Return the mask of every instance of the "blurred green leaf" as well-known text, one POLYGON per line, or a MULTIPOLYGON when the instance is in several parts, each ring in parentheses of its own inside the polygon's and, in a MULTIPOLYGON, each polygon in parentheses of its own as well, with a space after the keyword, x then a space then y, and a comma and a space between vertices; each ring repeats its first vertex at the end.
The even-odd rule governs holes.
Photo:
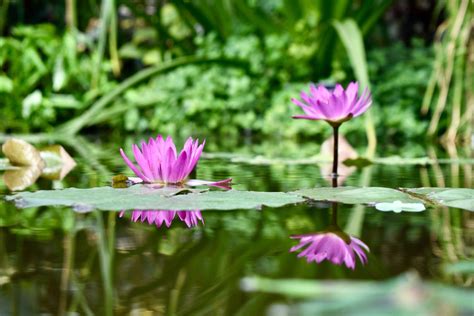
POLYGON ((35 110, 39 108, 42 102, 43 98, 42 94, 40 90, 36 90, 24 98, 22 105, 22 114, 24 118, 28 118, 35 110))
POLYGON ((455 263, 449 264, 444 268, 445 271, 450 274, 464 274, 473 275, 474 277, 474 260, 462 260, 460 261, 455 263))
POLYGON ((0 75, 0 92, 5 92, 7 93, 12 92, 13 88, 13 82, 8 76, 4 75, 0 75))
POLYGON ((278 294, 289 297, 305 298, 306 300, 292 304, 290 308, 291 315, 399 315, 427 315, 436 314, 439 310, 450 311, 454 314, 472 314, 474 310, 472 303, 472 290, 464 289, 431 282, 425 282, 413 274, 405 274, 396 278, 385 281, 321 281, 296 279, 282 280, 275 280, 257 277, 246 278, 242 280, 241 287, 248 291, 259 291, 267 293, 278 294))

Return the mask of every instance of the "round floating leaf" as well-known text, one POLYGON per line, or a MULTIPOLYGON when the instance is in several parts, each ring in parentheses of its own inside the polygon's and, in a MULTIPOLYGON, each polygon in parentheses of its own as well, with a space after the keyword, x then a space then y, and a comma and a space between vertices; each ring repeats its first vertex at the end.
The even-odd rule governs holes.
POLYGON ((460 208, 465 210, 474 211, 474 190, 466 188, 417 188, 415 189, 408 189, 408 192, 425 195, 428 198, 435 201, 435 202, 444 206, 460 208))
POLYGON ((6 197, 7 200, 15 201, 18 206, 23 208, 54 205, 69 206, 83 210, 88 209, 113 210, 117 211, 134 209, 149 210, 211 210, 254 209, 262 206, 279 207, 289 204, 303 202, 304 199, 293 194, 281 192, 223 191, 207 191, 192 189, 167 187, 159 189, 149 187, 145 185, 135 185, 125 189, 116 189, 109 187, 102 187, 87 189, 80 189, 72 188, 61 190, 55 190, 31 192, 23 192, 6 197))
POLYGON ((358 204, 363 203, 368 204, 372 204, 384 202, 389 202, 400 201, 406 203, 411 203, 420 202, 420 200, 412 197, 408 194, 395 189, 379 187, 368 187, 364 188, 350 187, 339 187, 335 188, 327 187, 322 188, 304 189, 296 191, 293 193, 315 200, 323 200, 346 203, 347 204, 358 204))

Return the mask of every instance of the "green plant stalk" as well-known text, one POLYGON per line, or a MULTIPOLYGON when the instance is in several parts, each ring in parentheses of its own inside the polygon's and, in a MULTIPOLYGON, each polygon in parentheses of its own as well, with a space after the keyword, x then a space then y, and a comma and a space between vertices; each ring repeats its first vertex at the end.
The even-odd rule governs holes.
POLYGON ((113 288, 112 269, 111 271, 112 264, 111 255, 109 251, 109 247, 108 243, 106 239, 106 234, 102 217, 102 212, 96 211, 94 213, 96 218, 97 224, 98 242, 98 246, 100 261, 100 266, 102 274, 103 285, 104 293, 104 311, 105 315, 109 316, 113 316, 113 288))
MULTIPOLYGON (((370 89, 370 84, 366 57, 362 34, 358 26, 354 20, 350 19, 347 19, 341 22, 339 21, 334 21, 333 25, 336 30, 349 58, 352 67, 356 77, 361 84, 362 87, 370 89)), ((377 143, 375 128, 371 112, 370 110, 365 113, 365 125, 368 144, 367 152, 366 154, 368 158, 373 158, 375 154, 377 143)))
MULTIPOLYGON (((364 220, 365 214, 365 206, 361 204, 357 204, 352 210, 347 222, 346 226, 344 230, 347 234, 357 236, 361 236, 362 228, 364 220)), ((366 186, 370 186, 371 179, 372 175, 372 166, 367 166, 369 167, 364 168, 360 181, 362 187, 366 186)))
POLYGON ((454 61, 457 52, 456 48, 459 35, 469 7, 469 0, 461 0, 461 3, 457 9, 449 37, 449 41, 445 49, 445 53, 446 61, 446 66, 440 78, 438 78, 438 84, 440 90, 437 103, 427 131, 429 136, 434 136, 437 131, 440 118, 446 106, 450 86, 453 73, 454 61))
POLYGON ((63 267, 61 275, 60 296, 58 310, 58 315, 65 315, 67 308, 67 294, 71 280, 71 276, 73 268, 75 249, 75 233, 74 229, 71 231, 67 232, 64 237, 63 246, 64 250, 63 261, 63 267))
POLYGON ((166 72, 185 65, 192 64, 217 63, 224 63, 247 69, 247 64, 240 61, 219 58, 215 59, 211 59, 199 57, 191 56, 189 57, 183 57, 155 66, 147 68, 126 79, 111 91, 103 96, 98 100, 87 110, 80 116, 69 121, 58 127, 56 133, 60 134, 73 135, 79 132, 83 128, 90 125, 90 122, 110 103, 116 98, 128 89, 144 80, 154 76, 158 74, 166 72))
POLYGON ((421 111, 420 109, 421 114, 426 115, 428 112, 433 101, 434 93, 436 89, 437 79, 441 76, 442 72, 443 55, 442 51, 441 38, 447 26, 443 24, 437 29, 436 33, 434 45, 435 55, 435 60, 433 64, 433 69, 428 82, 427 88, 422 101, 421 111))
POLYGON ((115 212, 109 212, 108 215, 107 237, 108 239, 108 248, 110 259, 110 265, 109 269, 110 271, 114 271, 113 263, 114 261, 115 238, 116 218, 117 217, 115 212))
POLYGON ((110 57, 112 65, 112 70, 115 76, 120 75, 121 70, 121 66, 117 46, 117 14, 115 9, 114 11, 115 5, 114 0, 110 0, 111 4, 112 10, 110 10, 110 17, 109 30, 110 34, 109 43, 109 49, 110 57))
POLYGON ((76 0, 66 0, 65 17, 65 19, 66 25, 69 30, 76 30, 77 28, 76 9, 76 0))
POLYGON ((338 134, 339 129, 339 125, 333 125, 333 137, 334 141, 333 146, 333 157, 332 176, 331 174, 332 180, 332 185, 333 187, 337 187, 338 183, 337 181, 338 177, 338 154, 339 132, 338 134))
POLYGON ((3 30, 7 22, 7 16, 9 5, 10 0, 1 0, 0 11, 0 37, 2 36, 3 32, 3 30))
POLYGON ((111 13, 111 10, 115 10, 112 6, 112 0, 103 0, 101 5, 100 26, 99 40, 96 52, 95 53, 95 62, 94 68, 92 74, 91 89, 97 89, 99 83, 99 79, 102 66, 102 63, 105 51, 105 47, 107 39, 107 27, 111 13))

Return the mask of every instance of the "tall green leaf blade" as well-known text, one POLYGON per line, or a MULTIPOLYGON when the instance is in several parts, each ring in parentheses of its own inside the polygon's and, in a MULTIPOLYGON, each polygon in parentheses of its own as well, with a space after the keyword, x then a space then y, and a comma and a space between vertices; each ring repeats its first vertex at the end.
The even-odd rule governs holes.
POLYGON ((334 21, 333 24, 344 46, 356 77, 359 80, 363 87, 370 87, 367 63, 365 51, 362 34, 356 22, 352 19, 347 19, 341 22, 339 21, 334 21))

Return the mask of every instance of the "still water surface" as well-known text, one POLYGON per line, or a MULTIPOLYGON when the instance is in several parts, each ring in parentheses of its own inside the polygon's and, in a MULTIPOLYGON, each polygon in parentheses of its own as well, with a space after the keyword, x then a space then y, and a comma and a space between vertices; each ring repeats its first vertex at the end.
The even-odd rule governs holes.
MULTIPOLYGON (((189 230, 183 222, 175 220, 169 228, 130 221, 130 213, 121 218, 115 213, 77 213, 65 208, 45 208, 18 210, 13 205, 0 202, 0 315, 65 314, 75 311, 79 314, 188 315, 261 315, 275 311, 274 304, 291 304, 294 300, 285 296, 243 291, 241 286, 243 277, 258 276, 276 279, 298 278, 312 280, 385 280, 413 270, 423 279, 454 285, 469 285, 465 276, 446 273, 445 266, 473 256, 474 238, 474 213, 457 209, 442 208, 416 213, 381 212, 367 206, 339 205, 338 222, 340 227, 365 242, 370 249, 366 266, 357 261, 355 271, 325 262, 320 264, 308 263, 288 250, 298 243, 289 236, 323 230, 330 222, 329 203, 316 203, 274 209, 266 208, 243 211, 202 211, 203 221, 189 230)), ((232 176, 236 190, 285 191, 329 185, 319 165, 254 165, 243 163, 232 163, 227 160, 202 160, 197 167, 196 179, 221 179, 232 176)), ((444 186, 472 187, 472 164, 445 164, 436 166, 400 165, 375 165, 361 169, 346 170, 345 185, 399 187, 444 186)), ((68 187, 90 187, 110 184, 110 177, 96 172, 84 160, 78 159, 79 164, 63 182, 39 181, 31 189, 46 189, 68 187)), ((109 164, 110 175, 127 170, 118 162, 109 164)), ((9 194, 1 183, 0 194, 9 194)))

